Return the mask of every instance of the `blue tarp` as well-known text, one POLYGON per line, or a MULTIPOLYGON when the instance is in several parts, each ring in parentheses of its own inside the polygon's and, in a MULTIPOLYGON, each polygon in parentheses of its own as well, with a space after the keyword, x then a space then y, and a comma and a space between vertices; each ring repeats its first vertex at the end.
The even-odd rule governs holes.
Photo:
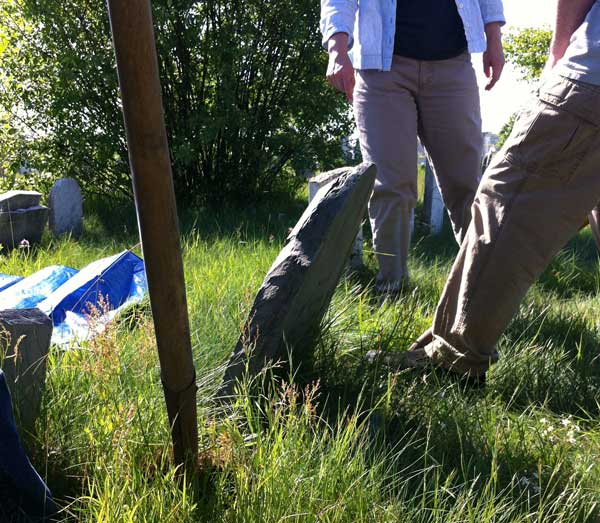
POLYGON ((34 308, 60 287, 78 272, 74 269, 61 266, 52 266, 41 270, 7 288, 6 290, 0 292, 0 310, 34 308))
POLYGON ((2 291, 15 284, 23 279, 22 277, 12 276, 8 275, 0 274, 0 291, 2 291))
POLYGON ((54 326, 52 343, 63 345, 78 341, 84 341, 93 335, 124 308, 141 300, 147 291, 146 275, 143 260, 127 250, 116 255, 96 261, 79 271, 66 267, 49 267, 13 285, 0 293, 0 309, 37 307, 52 318, 54 326))
POLYGON ((29 461, 19 439, 14 418, 10 394, 4 373, 0 370, 0 521, 24 521, 23 514, 27 514, 27 521, 45 521, 56 512, 51 493, 29 461))

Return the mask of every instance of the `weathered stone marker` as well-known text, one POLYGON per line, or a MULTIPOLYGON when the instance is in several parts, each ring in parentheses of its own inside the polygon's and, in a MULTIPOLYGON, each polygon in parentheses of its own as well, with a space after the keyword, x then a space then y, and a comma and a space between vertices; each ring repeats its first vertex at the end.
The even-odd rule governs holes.
POLYGON ((18 191, 14 190, 1 194, 0 195, 0 213, 12 212, 21 209, 26 209, 39 206, 41 199, 41 193, 33 191, 18 191))
POLYGON ((41 193, 32 191, 10 191, 0 195, 0 245, 5 249, 12 249, 18 246, 24 240, 31 244, 40 242, 47 221, 48 211, 46 207, 40 206, 41 193))
POLYGON ((431 164, 428 161, 426 165, 425 190, 424 199, 425 219, 430 228, 432 234, 439 234, 443 227, 445 212, 445 206, 437 184, 431 164))
MULTIPOLYGON (((292 231, 285 246, 269 271, 252 307, 248 320, 227 368, 222 385, 217 394, 218 399, 223 400, 233 393, 236 380, 241 378, 247 366, 251 376, 258 374, 267 363, 287 359, 288 350, 305 351, 311 348, 354 243, 359 225, 362 221, 374 184, 376 173, 375 165, 363 164, 339 176, 316 196, 292 231)), ((303 354, 297 351, 295 361, 302 361, 303 354)))
POLYGON ((74 179, 69 178, 65 178, 57 181, 51 190, 49 199, 50 215, 50 228, 52 233, 56 236, 67 234, 80 235, 83 229, 83 203, 82 194, 79 185, 74 179))
MULTIPOLYGON (((340 177, 348 174, 354 168, 346 167, 323 173, 309 179, 309 203, 311 203, 317 195, 319 191, 340 177)), ((364 239, 362 225, 362 220, 350 255, 349 265, 351 269, 360 269, 363 265, 363 241, 364 239)))
POLYGON ((31 431, 38 416, 42 394, 44 390, 46 373, 46 362, 49 350, 53 325, 51 319, 38 309, 25 309, 21 310, 6 310, 0 311, 0 367, 4 370, 15 407, 16 415, 25 429, 31 431))

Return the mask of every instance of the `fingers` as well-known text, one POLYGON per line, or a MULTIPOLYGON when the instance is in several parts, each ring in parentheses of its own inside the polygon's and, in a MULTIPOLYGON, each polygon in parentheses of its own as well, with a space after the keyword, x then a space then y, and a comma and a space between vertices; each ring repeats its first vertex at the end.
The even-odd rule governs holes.
POLYGON ((491 60, 484 60, 484 72, 490 80, 485 88, 487 92, 494 88, 494 87, 500 79, 503 71, 504 65, 504 61, 500 60, 495 62, 491 60))
POLYGON ((337 90, 345 94, 348 101, 352 103, 355 80, 354 75, 354 70, 350 60, 347 56, 331 55, 327 75, 328 82, 337 90))
POLYGON ((343 80, 344 87, 343 91, 346 95, 347 99, 349 103, 353 103, 353 96, 355 83, 355 79, 354 72, 350 70, 349 74, 345 74, 343 80))
POLYGON ((494 88, 501 76, 505 64, 501 63, 500 64, 492 65, 491 67, 492 71, 491 78, 490 82, 486 85, 486 90, 489 91, 494 88))

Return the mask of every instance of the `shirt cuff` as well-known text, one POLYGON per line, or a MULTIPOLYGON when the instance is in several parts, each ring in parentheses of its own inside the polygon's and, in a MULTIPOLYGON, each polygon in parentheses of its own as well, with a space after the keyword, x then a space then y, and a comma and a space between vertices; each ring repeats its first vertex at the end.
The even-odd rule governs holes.
POLYGON ((485 25, 489 24, 490 23, 500 23, 501 26, 504 26, 506 24, 506 20, 504 14, 501 12, 495 12, 497 13, 492 13, 488 14, 483 18, 484 24, 485 25))
POLYGON ((323 37, 322 41, 323 47, 327 50, 329 41, 332 36, 338 33, 344 33, 348 34, 348 46, 350 50, 354 44, 353 33, 353 29, 344 24, 334 24, 331 20, 324 22, 324 27, 322 31, 323 37))

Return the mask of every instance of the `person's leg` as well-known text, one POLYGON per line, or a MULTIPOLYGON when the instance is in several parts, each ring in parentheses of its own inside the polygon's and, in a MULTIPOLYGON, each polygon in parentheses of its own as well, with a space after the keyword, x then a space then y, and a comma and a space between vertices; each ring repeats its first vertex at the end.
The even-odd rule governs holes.
POLYGON ((367 71, 357 71, 357 79, 354 97, 354 107, 364 161, 373 162, 377 168, 377 177, 372 197, 369 204, 369 212, 373 235, 373 242, 379 265, 378 283, 382 286, 388 285, 392 290, 408 277, 407 260, 411 231, 411 212, 417 202, 417 120, 414 93, 418 68, 416 61, 395 58, 391 72, 367 71))
POLYGON ((449 215, 457 242, 461 244, 471 220, 471 207, 481 176, 481 166, 483 142, 479 92, 475 73, 468 52, 460 56, 449 60, 430 62, 424 62, 421 71, 421 82, 417 100, 419 120, 419 136, 433 162, 433 166, 443 200, 449 215))
POLYGON ((427 355, 461 373, 479 376, 497 359, 496 345, 529 288, 540 275, 553 257, 579 229, 588 212, 600 199, 600 179, 597 168, 600 161, 600 88, 573 82, 554 75, 543 85, 534 104, 521 114, 507 143, 486 173, 476 196, 472 212, 473 218, 438 305, 433 325, 434 340, 424 348, 427 355))

